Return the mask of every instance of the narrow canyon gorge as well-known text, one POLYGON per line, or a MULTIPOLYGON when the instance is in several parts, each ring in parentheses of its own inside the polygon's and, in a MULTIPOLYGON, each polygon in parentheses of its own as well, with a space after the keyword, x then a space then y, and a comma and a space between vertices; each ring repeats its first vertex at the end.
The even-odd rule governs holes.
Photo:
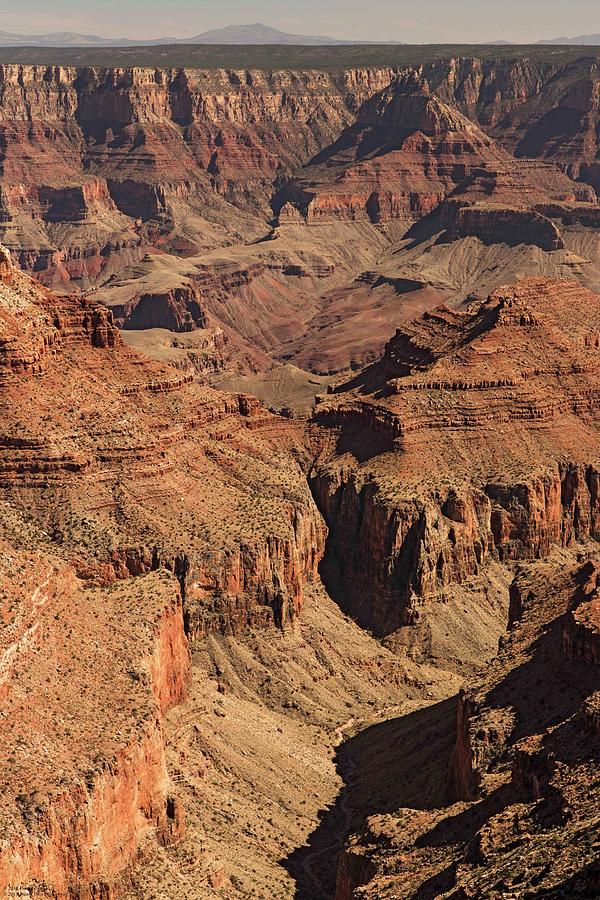
POLYGON ((598 742, 600 713, 600 70, 597 53, 568 59, 452 55, 405 67, 249 70, 4 64, 0 73, 0 896, 68 900, 208 900, 250 898, 310 900, 485 899, 600 897, 598 742))

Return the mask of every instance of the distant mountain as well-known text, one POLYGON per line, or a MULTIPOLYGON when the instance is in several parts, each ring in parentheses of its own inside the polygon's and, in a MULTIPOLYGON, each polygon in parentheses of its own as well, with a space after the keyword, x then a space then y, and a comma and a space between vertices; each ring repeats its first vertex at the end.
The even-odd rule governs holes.
MULTIPOLYGON (((106 47, 149 46, 177 44, 200 45, 298 45, 317 46, 340 45, 358 45, 378 42, 340 40, 325 36, 310 36, 287 33, 260 23, 251 25, 231 26, 207 31, 190 38, 163 37, 149 40, 140 40, 125 38, 105 38, 94 35, 87 35, 74 32, 60 32, 38 35, 24 35, 0 31, 0 47, 34 46, 51 47, 106 47)), ((389 41, 393 45, 399 42, 389 41)))
POLYGON ((564 37, 548 40, 542 40, 537 43, 541 45, 583 45, 595 46, 600 45, 600 34, 594 34, 590 35, 582 35, 570 38, 564 37))
POLYGON ((358 43, 363 42, 346 41, 324 36, 310 36, 287 33, 260 23, 251 25, 232 26, 211 30, 192 38, 184 43, 202 44, 253 45, 261 44, 304 45, 336 45, 358 43))
POLYGON ((144 45, 151 45, 178 42, 173 38, 162 38, 158 40, 144 41, 138 41, 125 38, 103 38, 96 35, 89 35, 73 32, 57 32, 45 34, 25 35, 0 31, 0 47, 30 46, 53 47, 110 47, 144 45))

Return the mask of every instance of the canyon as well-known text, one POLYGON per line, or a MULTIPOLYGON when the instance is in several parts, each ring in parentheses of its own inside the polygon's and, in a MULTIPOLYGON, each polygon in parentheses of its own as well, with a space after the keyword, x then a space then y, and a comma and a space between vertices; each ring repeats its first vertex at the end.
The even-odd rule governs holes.
MULTIPOLYGON (((0 67, 1 193, 0 237, 22 269, 59 291, 89 292, 112 308, 118 325, 134 332, 165 328, 179 332, 221 329, 225 345, 206 357, 206 370, 225 369, 244 377, 286 362, 324 376, 374 361, 399 320, 448 300, 462 301, 477 288, 485 292, 524 275, 573 275, 592 288, 598 273, 596 166, 597 75, 594 63, 584 58, 562 64, 473 57, 399 68, 288 71, 169 69, 108 69, 5 65, 0 67)), ((163 359, 159 335, 154 354, 163 359)))
POLYGON ((599 61, 450 57, 416 65, 367 69, 241 70, 0 65, 0 704, 0 894, 63 900, 169 898, 475 898, 598 895, 597 778, 600 543, 599 373, 600 309, 599 61))

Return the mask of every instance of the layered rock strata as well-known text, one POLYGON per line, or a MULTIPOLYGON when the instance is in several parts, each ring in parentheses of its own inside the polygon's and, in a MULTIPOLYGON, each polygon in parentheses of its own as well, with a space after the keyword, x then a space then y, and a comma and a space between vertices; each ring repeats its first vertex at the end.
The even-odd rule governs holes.
POLYGON ((9 616, 2 633, 1 688, 3 727, 2 840, 0 844, 0 889, 5 896, 27 892, 32 896, 117 898, 115 885, 149 840, 166 845, 181 838, 184 828, 182 813, 166 768, 162 715, 185 697, 191 671, 179 586, 173 577, 159 572, 141 580, 132 598, 131 588, 87 591, 71 570, 55 558, 2 543, 4 614, 9 616), (16 561, 21 575, 11 577, 16 561))
POLYGON ((162 721, 167 711, 185 697, 190 674, 189 642, 211 634, 234 635, 250 627, 289 629, 301 610, 305 584, 315 578, 326 532, 308 490, 302 465, 306 453, 297 423, 269 415, 252 396, 224 394, 199 385, 190 375, 149 360, 123 344, 107 309, 89 297, 57 297, 11 266, 9 256, 2 250, 0 277, 0 397, 3 431, 0 441, 0 478, 3 494, 0 615, 0 713, 6 725, 2 751, 0 893, 19 891, 62 898, 119 897, 139 853, 176 840, 182 835, 184 812, 166 767, 162 721))
MULTIPOLYGON (((540 67, 483 64, 475 60, 440 63, 399 73, 388 69, 339 72, 242 72, 130 69, 83 69, 5 66, 0 72, 1 155, 0 234, 19 264, 45 284, 76 285, 85 290, 102 286, 98 298, 112 306, 118 324, 129 328, 224 329, 234 369, 266 370, 276 358, 324 373, 358 367, 378 355, 393 325, 448 295, 442 245, 414 247, 420 265, 400 252, 398 242, 412 226, 429 235, 436 224, 460 261, 458 280, 465 297, 476 287, 467 276, 487 247, 528 247, 545 255, 526 260, 533 271, 562 274, 566 267, 591 284, 597 252, 584 232, 598 223, 598 208, 593 188, 573 181, 550 162, 515 161, 512 125, 503 144, 503 119, 521 104, 536 119, 530 104, 554 79, 566 85, 573 73, 540 67), (369 275, 387 251, 390 265, 370 282, 369 275), (500 85, 495 114, 485 112, 494 85, 500 85)), ((490 281, 500 264, 486 257, 479 265, 490 281)), ((512 267, 519 274, 527 268, 519 256, 512 267)))
POLYGON ((429 603, 461 583, 465 589, 493 563, 546 556, 554 545, 566 546, 599 536, 596 410, 600 396, 596 374, 597 332, 600 314, 598 298, 574 283, 531 279, 497 291, 485 302, 461 312, 442 307, 399 329, 380 360, 318 404, 314 421, 337 434, 337 450, 313 469, 312 489, 330 530, 327 558, 331 582, 360 621, 384 636, 407 626, 419 629, 429 603))
POLYGON ((45 284, 106 280, 113 272, 137 261, 150 243, 185 254, 263 233, 268 200, 275 179, 316 153, 347 125, 362 101, 389 83, 392 71, 352 71, 333 76, 314 72, 244 73, 138 69, 79 69, 55 67, 4 66, 0 67, 1 171, 4 186, 0 194, 1 223, 0 234, 22 267, 33 271, 45 284))
POLYGON ((423 91, 403 93, 390 87, 363 105, 354 124, 334 143, 315 157, 302 175, 291 182, 276 200, 276 208, 283 208, 281 215, 289 217, 289 202, 296 207, 309 225, 328 219, 364 220, 380 226, 398 220, 400 229, 406 231, 412 224, 433 212, 452 189, 479 167, 491 163, 505 163, 508 157, 505 151, 459 112, 423 91))

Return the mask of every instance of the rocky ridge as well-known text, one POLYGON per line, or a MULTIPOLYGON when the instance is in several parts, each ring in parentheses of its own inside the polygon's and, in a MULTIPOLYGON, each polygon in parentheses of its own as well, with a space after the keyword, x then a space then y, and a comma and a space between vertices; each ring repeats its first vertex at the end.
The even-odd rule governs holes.
MULTIPOLYGON (((583 60, 564 65, 451 59, 403 70, 361 69, 336 72, 166 70, 4 66, 0 73, 3 142, 2 236, 20 265, 46 284, 102 289, 95 296, 113 308, 118 324, 135 329, 224 329, 230 343, 225 366, 242 371, 266 371, 276 358, 325 374, 363 365, 376 357, 397 321, 447 299, 463 300, 483 278, 488 292, 507 278, 529 273, 576 277, 591 286, 600 254, 587 231, 599 220, 594 190, 580 180, 592 163, 570 168, 546 144, 517 141, 520 116, 543 135, 546 108, 570 109, 572 84, 581 81, 580 100, 594 74, 583 60), (401 240, 412 225, 430 234, 436 222, 443 237, 432 248, 426 240, 406 248, 401 240), (499 265, 490 258, 505 244, 512 248, 499 265), (545 160, 515 162, 513 153, 545 160)), ((583 119, 571 126, 578 136, 584 130, 583 119)))
POLYGON ((331 140, 365 98, 388 82, 392 72, 359 71, 333 76, 317 73, 241 73, 229 72, 75 69, 55 67, 1 66, 0 71, 3 146, 2 239, 22 265, 48 284, 76 280, 91 283, 140 258, 144 247, 156 243, 175 252, 189 253, 260 235, 273 180, 331 140))
POLYGON ((3 490, 0 692, 7 739, 3 742, 1 891, 21 890, 58 897, 122 896, 120 883, 140 854, 181 839, 184 828, 181 809, 166 769, 163 718, 171 707, 185 699, 191 677, 189 642, 213 633, 235 635, 249 628, 291 628, 301 609, 305 585, 315 578, 325 532, 306 485, 296 425, 268 415, 251 396, 230 396, 198 386, 190 377, 150 362, 123 344, 106 308, 88 298, 58 298, 12 267, 4 250, 0 293, 2 438, 0 442, 0 478, 3 490), (32 779, 26 775, 33 759, 43 759, 32 779))
POLYGON ((396 721, 404 751, 386 752, 386 789, 359 736, 348 743, 346 796, 355 831, 339 861, 336 900, 424 896, 483 898, 513 896, 594 896, 598 889, 596 791, 598 696, 598 496, 596 346, 599 299, 574 282, 530 279, 500 289, 460 311, 441 307, 399 328, 380 360, 320 399, 314 421, 335 434, 336 442, 312 470, 312 491, 329 527, 323 570, 325 582, 342 607, 395 651, 460 669, 471 685, 459 693, 452 723, 444 703, 419 718, 396 721), (469 653, 504 615, 509 625, 483 672, 477 662, 468 674, 469 653))
MULTIPOLYGON (((429 628, 428 605, 460 584, 464 596, 493 562, 545 556, 553 546, 597 538, 597 434, 594 414, 599 400, 595 365, 598 299, 575 283, 531 279, 497 291, 487 300, 462 313, 442 307, 398 329, 380 360, 317 404, 315 422, 337 433, 337 448, 313 470, 312 490, 330 530, 326 560, 332 589, 367 628, 402 641, 429 628)), ((460 617, 466 630, 471 622, 468 604, 460 617)), ((482 616, 477 602, 471 615, 482 616)))
MULTIPOLYGON (((410 897, 428 890, 438 897, 498 898, 508 895, 530 897, 541 894, 548 897, 594 896, 599 889, 597 843, 597 667, 576 652, 569 640, 570 620, 596 599, 598 575, 597 560, 562 552, 553 553, 546 561, 521 567, 510 589, 515 607, 510 630, 502 640, 499 655, 478 682, 458 696, 456 740, 446 772, 437 770, 437 795, 430 804, 415 802, 413 808, 400 809, 393 815, 373 815, 362 833, 350 842, 339 869, 336 899, 410 897)), ((587 630, 595 632, 594 619, 588 619, 587 630)))

